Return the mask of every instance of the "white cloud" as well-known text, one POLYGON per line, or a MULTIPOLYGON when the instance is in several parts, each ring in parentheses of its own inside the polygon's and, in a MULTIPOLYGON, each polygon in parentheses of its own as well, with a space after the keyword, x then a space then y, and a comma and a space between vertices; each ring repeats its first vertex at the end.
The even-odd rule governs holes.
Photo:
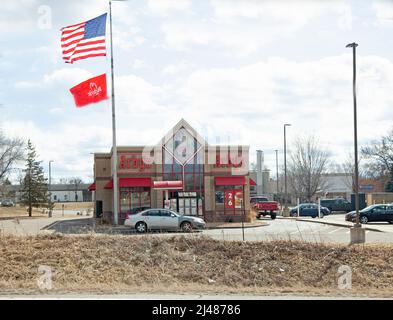
POLYGON ((346 2, 338 1, 262 1, 252 0, 242 1, 220 0, 211 0, 213 15, 207 19, 200 19, 196 20, 177 18, 163 22, 161 29, 164 34, 166 42, 170 47, 180 50, 187 50, 194 45, 207 45, 212 48, 221 47, 234 50, 238 56, 243 57, 255 52, 261 47, 274 41, 291 37, 303 27, 323 16, 332 15, 334 23, 341 28, 350 29, 352 22, 351 7, 346 2))
MULTIPOLYGON (((290 136, 314 133, 319 137, 322 145, 332 151, 338 160, 352 144, 353 128, 353 107, 351 86, 352 76, 352 58, 349 54, 306 62, 297 62, 286 59, 277 58, 238 68, 222 68, 194 72, 179 92, 184 98, 189 117, 218 129, 222 133, 229 130, 239 143, 251 144, 255 148, 272 150, 282 148, 282 125, 286 122, 292 123, 290 136)), ((391 125, 388 120, 393 99, 390 94, 390 89, 393 85, 393 62, 387 59, 373 56, 360 56, 357 63, 361 66, 358 71, 358 98, 359 140, 363 142, 376 136, 383 135, 391 125)))
POLYGON ((191 0, 148 0, 147 4, 149 9, 155 14, 162 15, 167 15, 174 12, 181 11, 188 11, 191 7, 191 0))
POLYGON ((52 71, 52 73, 43 75, 42 79, 26 81, 27 80, 22 80, 15 83, 15 87, 22 89, 43 87, 60 85, 64 87, 65 86, 72 86, 77 84, 92 77, 92 73, 84 69, 78 68, 63 68, 52 71))
POLYGON ((90 77, 92 77, 92 73, 84 69, 78 68, 63 68, 61 69, 56 70, 50 74, 48 74, 44 75, 43 79, 45 84, 51 84, 62 83, 60 84, 69 83, 73 83, 77 84, 79 82, 86 80, 90 77))
POLYGON ((377 21, 377 23, 376 24, 384 27, 389 26, 393 26, 393 3, 390 1, 384 0, 380 0, 378 1, 374 1, 372 4, 372 8, 375 13, 377 21))
MULTIPOLYGON (((254 150, 258 148, 267 151, 282 148, 282 124, 288 122, 293 124, 288 133, 288 144, 297 135, 316 134, 324 148, 331 151, 338 162, 344 159, 353 142, 352 57, 350 53, 306 62, 298 62, 283 58, 271 58, 264 61, 235 68, 216 68, 193 71, 182 83, 173 78, 170 83, 160 86, 134 75, 119 76, 115 78, 116 90, 117 132, 119 145, 141 145, 156 143, 182 116, 213 143, 248 144, 254 150)), ((80 110, 73 108, 69 110, 66 122, 56 125, 56 135, 53 134, 54 127, 41 128, 32 122, 18 121, 7 122, 4 129, 33 139, 45 159, 52 159, 58 162, 58 168, 75 176, 73 170, 91 170, 91 161, 88 152, 97 151, 109 151, 111 143, 110 101, 98 106, 90 106, 80 110)), ((393 61, 377 56, 358 56, 358 123, 360 144, 384 134, 391 125, 393 98, 389 92, 393 84, 393 61)), ((53 81, 60 81, 69 75, 60 72, 51 74, 53 81)), ((271 168, 275 167, 273 152, 271 158, 266 155, 266 164, 271 168)), ((62 111, 54 106, 49 112, 56 114, 62 111)))
POLYGON ((1 0, 0 21, 0 27, 2 31, 0 38, 12 37, 16 34, 22 33, 27 31, 34 27, 37 27, 36 23, 37 19, 34 19, 34 16, 38 17, 37 11, 38 5, 38 0, 22 0, 18 1, 10 0, 1 0))
POLYGON ((55 179, 67 176, 80 176, 86 181, 92 173, 92 155, 88 152, 97 151, 106 151, 101 147, 105 144, 110 145, 110 127, 107 128, 90 123, 82 126, 79 122, 58 124, 57 125, 43 128, 39 126, 32 121, 23 121, 15 120, 13 121, 8 121, 2 124, 3 129, 8 135, 23 138, 26 142, 29 138, 35 146, 38 154, 37 159, 42 162, 42 166, 47 170, 47 165, 49 160, 54 160, 53 169, 53 176, 55 179), (96 149, 90 149, 85 146, 91 146, 96 149))
POLYGON ((131 111, 134 112, 147 112, 152 111, 156 112, 163 108, 158 101, 164 99, 164 92, 163 88, 151 84, 142 78, 133 75, 117 76, 115 79, 116 96, 118 97, 115 102, 121 104, 123 112, 127 113, 131 111))
POLYGON ((142 69, 149 68, 149 65, 143 60, 139 59, 135 59, 133 63, 132 64, 132 68, 135 69, 142 69))
POLYGON ((192 66, 189 62, 185 61, 179 61, 179 62, 175 64, 171 64, 165 67, 162 72, 167 75, 176 75, 180 73, 183 73, 190 70, 192 67, 192 66))

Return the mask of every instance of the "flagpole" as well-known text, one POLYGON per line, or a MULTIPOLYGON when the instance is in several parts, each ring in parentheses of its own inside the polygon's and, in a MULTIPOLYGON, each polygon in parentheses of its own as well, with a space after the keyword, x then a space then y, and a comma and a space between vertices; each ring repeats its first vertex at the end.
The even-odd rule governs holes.
POLYGON ((118 225, 118 199, 119 201, 118 192, 118 187, 117 164, 117 156, 116 133, 116 129, 115 106, 114 80, 113 54, 113 50, 112 29, 112 17, 111 4, 111 0, 109 0, 110 29, 110 36, 111 58, 111 83, 112 105, 112 145, 113 143, 112 150, 112 155, 113 189, 113 214, 114 212, 113 221, 114 225, 118 225))

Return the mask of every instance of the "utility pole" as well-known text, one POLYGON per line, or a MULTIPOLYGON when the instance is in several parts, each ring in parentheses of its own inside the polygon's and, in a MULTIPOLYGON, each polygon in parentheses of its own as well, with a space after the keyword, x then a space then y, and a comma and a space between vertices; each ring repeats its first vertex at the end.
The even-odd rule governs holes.
POLYGON ((278 167, 278 150, 275 150, 276 158, 276 190, 277 196, 278 198, 279 190, 279 182, 278 167))
POLYGON ((291 124, 284 124, 284 209, 283 216, 288 216, 287 197, 288 197, 287 192, 287 174, 286 155, 286 128, 287 126, 291 126, 291 124))

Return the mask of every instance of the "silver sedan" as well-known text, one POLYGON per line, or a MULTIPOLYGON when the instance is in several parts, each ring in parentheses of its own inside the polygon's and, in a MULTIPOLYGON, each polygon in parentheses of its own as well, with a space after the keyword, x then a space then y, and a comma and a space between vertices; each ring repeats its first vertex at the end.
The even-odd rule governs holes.
POLYGON ((192 216, 184 216, 177 213, 171 210, 163 209, 148 209, 132 215, 127 215, 125 220, 124 225, 129 226, 136 229, 137 233, 143 233, 149 230, 181 230, 185 232, 189 232, 195 229, 204 229, 206 225, 205 221, 201 218, 192 216))

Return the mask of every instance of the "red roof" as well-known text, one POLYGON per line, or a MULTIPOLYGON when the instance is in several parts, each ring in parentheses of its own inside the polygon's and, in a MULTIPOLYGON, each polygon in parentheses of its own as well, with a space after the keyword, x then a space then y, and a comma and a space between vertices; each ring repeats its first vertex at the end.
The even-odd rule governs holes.
MULTIPOLYGON (((119 186, 120 188, 133 187, 151 187, 151 179, 149 178, 120 178, 119 181, 119 186)), ((107 189, 113 189, 113 179, 111 179, 105 186, 104 188, 107 189)))
POLYGON ((96 183, 95 182, 93 183, 88 187, 88 191, 92 191, 96 190, 96 183))
POLYGON ((250 186, 256 186, 257 184, 254 180, 250 178, 249 181, 250 179, 250 186))
POLYGON ((246 183, 246 177, 244 176, 233 176, 231 177, 215 177, 215 185, 218 186, 226 186, 245 185, 246 183))
POLYGON ((153 181, 153 188, 156 189, 167 189, 182 190, 183 188, 183 182, 181 181, 153 181))

